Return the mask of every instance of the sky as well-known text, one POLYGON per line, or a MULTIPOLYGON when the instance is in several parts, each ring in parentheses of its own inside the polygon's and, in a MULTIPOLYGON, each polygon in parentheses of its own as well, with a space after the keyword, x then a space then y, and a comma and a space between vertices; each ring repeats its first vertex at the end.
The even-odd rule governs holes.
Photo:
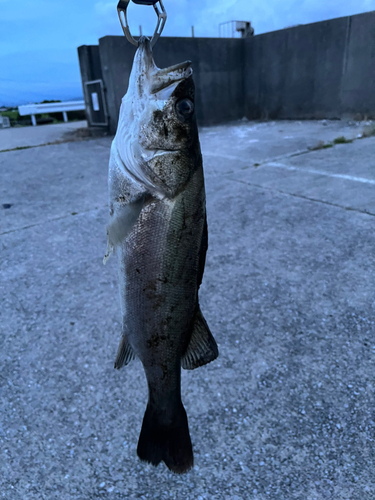
MULTIPOLYGON (((41 101, 45 99, 57 99, 66 100, 82 98, 82 91, 77 52, 77 46, 97 44, 99 38, 108 35, 123 35, 117 15, 117 0, 66 0, 62 1, 46 0, 25 0, 18 2, 11 0, 0 0, 0 107, 41 101)), ((257 34, 272 31, 299 24, 305 24, 375 10, 375 0, 163 0, 168 16, 163 36, 191 36, 191 25, 195 27, 195 36, 200 37, 218 36, 218 23, 234 20, 250 20, 257 34)), ((131 4, 128 10, 131 29, 135 35, 139 35, 139 25, 142 25, 143 34, 151 35, 155 29, 156 18, 153 8, 131 4)))

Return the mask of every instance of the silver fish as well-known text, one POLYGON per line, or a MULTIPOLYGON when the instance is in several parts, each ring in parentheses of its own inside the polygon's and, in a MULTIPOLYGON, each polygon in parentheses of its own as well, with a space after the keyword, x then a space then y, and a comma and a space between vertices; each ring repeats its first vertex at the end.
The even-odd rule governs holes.
POLYGON ((158 69, 154 62, 149 40, 143 36, 136 53, 127 92, 122 101, 117 132, 112 144, 109 168, 110 221, 107 228, 108 244, 105 262, 115 248, 118 255, 122 315, 123 319, 122 336, 114 368, 121 368, 137 356, 143 364, 148 383, 149 397, 137 448, 138 457, 156 466, 163 460, 168 468, 177 473, 187 472, 193 465, 193 454, 186 413, 181 400, 181 368, 193 369, 213 361, 218 355, 218 348, 199 307, 198 292, 203 276, 207 246, 207 230, 203 168, 194 108, 194 87, 190 60, 165 69, 158 69))

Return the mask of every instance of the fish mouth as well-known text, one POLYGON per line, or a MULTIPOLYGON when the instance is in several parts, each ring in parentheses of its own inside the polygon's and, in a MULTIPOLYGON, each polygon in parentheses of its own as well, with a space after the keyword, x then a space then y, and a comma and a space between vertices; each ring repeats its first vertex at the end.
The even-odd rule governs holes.
POLYGON ((151 88, 151 93, 155 94, 165 89, 190 77, 193 73, 191 66, 191 61, 185 61, 185 62, 177 64, 168 68, 163 69, 159 69, 153 76, 151 88))
POLYGON ((137 67, 137 74, 146 76, 149 81, 149 90, 150 94, 156 94, 172 86, 176 85, 183 80, 187 79, 192 75, 193 71, 191 67, 191 61, 187 61, 165 68, 161 69, 157 67, 154 61, 150 40, 146 37, 140 37, 139 44, 135 59, 135 64, 137 67))

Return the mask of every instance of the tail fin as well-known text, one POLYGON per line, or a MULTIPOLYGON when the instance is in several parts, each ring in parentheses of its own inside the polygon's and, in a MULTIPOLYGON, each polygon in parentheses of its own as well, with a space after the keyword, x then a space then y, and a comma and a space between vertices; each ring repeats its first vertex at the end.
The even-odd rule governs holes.
POLYGON ((163 460, 168 468, 172 471, 180 474, 189 471, 193 466, 193 451, 189 432, 187 416, 181 401, 176 407, 173 413, 173 418, 166 424, 161 411, 148 404, 144 417, 138 444, 137 452, 140 459, 156 466, 163 460))

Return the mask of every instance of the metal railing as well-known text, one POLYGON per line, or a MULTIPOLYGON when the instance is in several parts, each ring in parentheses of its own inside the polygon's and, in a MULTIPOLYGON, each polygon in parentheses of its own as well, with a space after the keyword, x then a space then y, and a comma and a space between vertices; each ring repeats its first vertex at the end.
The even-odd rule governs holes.
POLYGON ((72 111, 85 110, 85 102, 80 100, 81 101, 72 101, 52 103, 40 104, 35 104, 23 105, 18 107, 19 114, 22 116, 31 115, 31 118, 33 126, 37 125, 35 115, 40 114, 47 113, 62 112, 64 120, 64 123, 68 121, 67 111, 72 111))

